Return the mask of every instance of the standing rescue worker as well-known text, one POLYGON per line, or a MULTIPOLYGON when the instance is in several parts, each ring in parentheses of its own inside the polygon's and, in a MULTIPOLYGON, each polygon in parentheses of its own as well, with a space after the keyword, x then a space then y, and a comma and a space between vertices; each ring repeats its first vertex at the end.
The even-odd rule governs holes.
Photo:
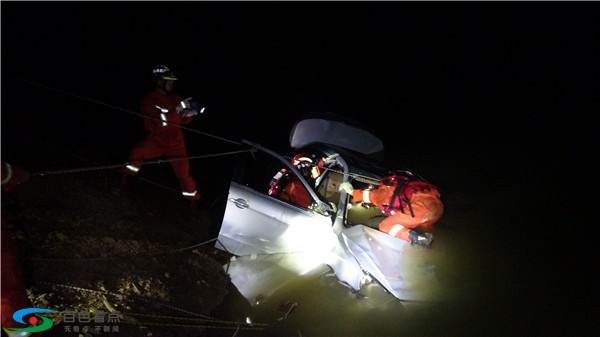
MULTIPOLYGON (((13 320, 12 316, 15 311, 33 306, 27 296, 22 275, 22 266, 18 247, 11 237, 9 225, 3 216, 1 222, 1 306, 0 308, 3 333, 10 337, 23 336, 41 336, 41 334, 33 334, 25 332, 18 332, 7 330, 7 328, 23 328, 23 325, 13 320)), ((1 161, 1 184, 3 190, 9 191, 28 180, 30 175, 27 171, 17 166, 1 161)))
MULTIPOLYGON (((141 112, 144 116, 143 123, 147 135, 145 139, 131 150, 125 170, 127 177, 137 174, 144 162, 163 156, 167 157, 178 180, 183 197, 191 202, 193 212, 196 208, 196 202, 200 200, 201 194, 197 189, 196 183, 190 173, 190 167, 183 133, 180 126, 190 123, 193 117, 204 110, 189 98, 184 100, 177 94, 173 92, 174 81, 178 80, 175 75, 167 66, 159 65, 154 68, 152 73, 155 84, 155 88, 142 99, 141 106, 141 112)), ((119 185, 119 189, 124 189, 128 183, 125 175, 119 185)))
MULTIPOLYGON (((342 183, 339 187, 352 196, 354 202, 362 202, 379 207, 387 216, 379 225, 379 230, 408 242, 430 248, 434 236, 429 232, 423 234, 413 229, 419 226, 428 227, 437 222, 443 214, 444 207, 440 199, 440 195, 436 187, 423 181, 414 181, 398 186, 387 185, 382 181, 380 186, 374 189, 354 190, 349 182, 342 183), (395 197, 397 201, 393 201, 395 197)), ((398 179, 402 177, 390 177, 398 179)))

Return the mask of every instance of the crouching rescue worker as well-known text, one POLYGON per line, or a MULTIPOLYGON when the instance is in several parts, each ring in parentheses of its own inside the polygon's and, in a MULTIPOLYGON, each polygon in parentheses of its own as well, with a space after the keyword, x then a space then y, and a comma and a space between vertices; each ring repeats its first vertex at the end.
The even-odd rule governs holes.
MULTIPOLYGON (((1 223, 1 306, 0 308, 3 336, 15 337, 16 336, 42 336, 39 333, 35 334, 10 330, 10 328, 22 328, 26 326, 13 320, 12 315, 18 310, 32 307, 32 304, 27 297, 22 275, 22 266, 18 246, 12 239, 8 222, 2 216, 1 223)), ((2 190, 9 191, 28 180, 30 175, 26 170, 14 165, 2 161, 1 166, 2 190)))
MULTIPOLYGON (((311 195, 299 179, 292 173, 283 168, 272 178, 268 194, 281 199, 303 207, 308 208, 313 202, 311 195)), ((316 156, 306 153, 301 153, 294 156, 292 160, 292 164, 307 180, 312 187, 314 187, 316 179, 320 176, 321 172, 320 166, 318 165, 316 156)))
POLYGON ((197 189, 196 183, 190 173, 190 167, 185 144, 184 135, 180 126, 190 123, 195 115, 203 112, 204 108, 189 98, 184 100, 177 94, 173 92, 174 83, 177 79, 176 75, 167 66, 161 65, 154 67, 152 75, 156 87, 141 100, 141 112, 144 117, 143 122, 147 137, 132 149, 128 157, 128 161, 119 185, 114 191, 116 195, 127 187, 127 177, 137 174, 144 162, 164 156, 170 160, 170 164, 178 180, 182 196, 189 201, 193 211, 197 209, 196 203, 201 199, 201 194, 197 189))
POLYGON ((433 235, 429 233, 421 233, 414 229, 420 227, 427 228, 437 222, 443 214, 444 207, 440 199, 440 193, 434 185, 423 181, 417 180, 413 176, 393 175, 381 180, 380 186, 374 189, 354 190, 349 182, 342 183, 339 187, 352 196, 354 202, 377 206, 387 216, 379 225, 379 230, 408 242, 429 248, 433 241, 433 235))

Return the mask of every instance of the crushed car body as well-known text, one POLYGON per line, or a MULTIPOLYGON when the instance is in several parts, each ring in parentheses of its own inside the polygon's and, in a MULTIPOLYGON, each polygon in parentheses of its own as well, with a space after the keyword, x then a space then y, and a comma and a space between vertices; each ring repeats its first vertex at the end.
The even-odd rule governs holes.
POLYGON ((286 282, 286 277, 331 269, 339 280, 358 292, 366 283, 376 283, 400 300, 418 301, 429 299, 421 284, 435 280, 431 273, 431 266, 412 263, 412 257, 419 248, 377 229, 377 222, 386 217, 377 207, 365 207, 351 202, 350 194, 338 187, 344 182, 351 181, 355 187, 365 188, 374 186, 392 171, 382 166, 380 161, 384 150, 382 142, 373 134, 359 127, 337 120, 318 118, 309 118, 297 121, 290 134, 290 144, 296 153, 311 153, 318 161, 318 178, 310 179, 292 164, 291 160, 261 145, 247 140, 242 141, 255 150, 241 159, 235 170, 230 186, 224 217, 215 247, 236 255, 225 267, 235 285, 251 304, 255 305, 286 282), (272 187, 284 174, 289 181, 294 180, 311 200, 308 204, 301 205, 274 194, 272 187), (279 277, 271 277, 276 269, 279 277))

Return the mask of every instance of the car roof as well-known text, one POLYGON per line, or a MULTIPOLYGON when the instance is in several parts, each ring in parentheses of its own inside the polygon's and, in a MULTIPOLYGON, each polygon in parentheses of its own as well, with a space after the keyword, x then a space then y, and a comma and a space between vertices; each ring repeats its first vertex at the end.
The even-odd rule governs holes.
POLYGON ((316 154, 319 156, 326 157, 337 152, 347 162, 350 174, 356 176, 356 175, 368 177, 375 180, 378 180, 390 174, 391 170, 384 166, 383 162, 379 158, 365 155, 361 153, 348 149, 329 144, 319 143, 313 143, 297 150, 297 152, 307 152, 316 154))
POLYGON ((292 128, 290 134, 290 146, 295 149, 302 148, 314 143, 321 143, 339 147, 361 153, 365 155, 374 157, 381 156, 384 150, 383 142, 370 130, 363 126, 349 119, 329 114, 304 118, 297 121, 292 128))

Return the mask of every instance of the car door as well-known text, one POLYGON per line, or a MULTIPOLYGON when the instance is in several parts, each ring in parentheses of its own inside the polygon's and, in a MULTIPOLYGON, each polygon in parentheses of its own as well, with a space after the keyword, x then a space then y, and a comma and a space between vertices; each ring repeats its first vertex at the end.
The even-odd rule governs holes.
POLYGON ((238 256, 256 254, 265 254, 295 252, 322 249, 329 249, 337 244, 337 238, 332 229, 333 216, 327 212, 327 203, 319 199, 316 193, 312 191, 313 206, 307 208, 282 200, 268 194, 270 180, 284 167, 309 187, 308 182, 290 165, 289 160, 272 151, 257 145, 257 149, 242 158, 235 171, 230 186, 223 220, 216 245, 216 247, 238 256))

